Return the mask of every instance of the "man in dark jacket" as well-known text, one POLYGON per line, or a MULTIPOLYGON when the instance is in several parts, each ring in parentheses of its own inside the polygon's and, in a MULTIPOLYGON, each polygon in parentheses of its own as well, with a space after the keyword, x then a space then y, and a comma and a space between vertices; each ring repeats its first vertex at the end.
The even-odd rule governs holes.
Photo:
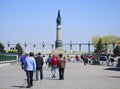
POLYGON ((40 70, 40 79, 43 80, 43 56, 42 58, 41 53, 38 53, 38 56, 34 59, 36 59, 36 81, 38 81, 38 73, 40 70))

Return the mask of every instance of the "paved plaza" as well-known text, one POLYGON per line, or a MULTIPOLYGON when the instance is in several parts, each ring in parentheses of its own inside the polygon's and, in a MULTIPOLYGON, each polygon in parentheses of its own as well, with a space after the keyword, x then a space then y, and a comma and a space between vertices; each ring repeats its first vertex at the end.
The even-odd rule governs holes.
MULTIPOLYGON (((58 75, 58 69, 57 72, 57 78, 53 80, 51 77, 51 73, 50 68, 44 68, 44 78, 43 80, 35 81, 35 75, 34 78, 34 85, 29 89, 120 89, 120 68, 119 68, 104 66, 88 65, 84 66, 83 63, 78 62, 80 63, 67 62, 65 72, 65 79, 63 80, 59 80, 58 75)), ((27 85, 25 72, 22 70, 21 69, 20 64, 8 64, 6 65, 0 66, 0 89, 27 89, 25 88, 27 85)))

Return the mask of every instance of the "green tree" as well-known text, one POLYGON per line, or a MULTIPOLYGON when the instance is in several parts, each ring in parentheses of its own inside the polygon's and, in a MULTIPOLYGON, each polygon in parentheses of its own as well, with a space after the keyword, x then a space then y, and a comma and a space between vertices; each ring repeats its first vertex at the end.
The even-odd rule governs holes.
POLYGON ((23 49, 20 44, 19 42, 17 45, 16 43, 16 49, 18 53, 19 57, 23 52, 23 49))
POLYGON ((100 63, 100 57, 102 52, 104 52, 104 46, 102 42, 101 38, 100 38, 96 46, 96 48, 94 52, 97 59, 96 62, 100 63))
POLYGON ((100 36, 96 36, 92 38, 92 42, 95 43, 93 45, 96 49, 97 43, 98 43, 100 38, 102 38, 100 36))
POLYGON ((114 50, 114 55, 116 56, 120 56, 120 46, 118 45, 117 45, 114 50))
MULTIPOLYGON (((96 48, 98 42, 101 37, 102 42, 104 43, 104 42, 108 43, 112 43, 118 41, 116 40, 120 40, 120 37, 119 37, 112 35, 106 35, 108 36, 99 37, 101 36, 96 36, 92 38, 92 42, 94 43, 94 47, 96 48)), ((112 47, 112 45, 107 45, 107 48, 111 49, 112 47)))
POLYGON ((5 48, 3 44, 0 42, 0 53, 5 53, 4 47, 5 48))
POLYGON ((95 53, 100 53, 104 51, 104 46, 102 42, 101 38, 100 38, 96 46, 95 53))
POLYGON ((107 41, 108 42, 117 42, 115 41, 120 40, 120 37, 118 37, 113 35, 109 35, 107 36, 103 36, 102 39, 103 42, 107 41))

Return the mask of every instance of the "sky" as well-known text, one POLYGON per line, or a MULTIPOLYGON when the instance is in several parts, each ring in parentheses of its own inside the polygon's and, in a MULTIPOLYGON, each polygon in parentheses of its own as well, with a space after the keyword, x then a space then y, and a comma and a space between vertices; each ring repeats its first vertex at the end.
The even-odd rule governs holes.
POLYGON ((50 43, 55 43, 56 37, 56 20, 59 8, 62 20, 62 37, 63 43, 70 43, 71 40, 74 43, 87 43, 89 40, 91 43, 92 37, 96 36, 100 36, 113 35, 119 37, 120 37, 120 0, 0 0, 0 42, 5 43, 9 42, 12 43, 36 43, 43 43, 41 42, 50 43))

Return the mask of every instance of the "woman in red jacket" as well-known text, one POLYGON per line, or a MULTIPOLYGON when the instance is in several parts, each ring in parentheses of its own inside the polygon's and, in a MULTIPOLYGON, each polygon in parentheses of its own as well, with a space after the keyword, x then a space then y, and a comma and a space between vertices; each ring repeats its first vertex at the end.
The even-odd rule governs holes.
POLYGON ((58 65, 58 57, 54 55, 53 56, 51 62, 51 67, 52 65, 51 70, 52 74, 52 78, 56 78, 56 69, 58 65))

